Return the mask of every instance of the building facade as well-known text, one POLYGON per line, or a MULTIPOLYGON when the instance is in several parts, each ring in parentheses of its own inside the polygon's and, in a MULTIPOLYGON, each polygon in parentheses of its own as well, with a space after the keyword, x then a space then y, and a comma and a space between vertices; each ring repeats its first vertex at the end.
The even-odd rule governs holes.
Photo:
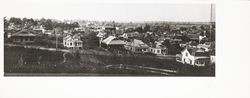
POLYGON ((65 37, 64 36, 63 43, 64 47, 70 48, 73 49, 81 49, 83 47, 83 43, 80 37, 81 36, 75 35, 73 36, 69 35, 65 37))

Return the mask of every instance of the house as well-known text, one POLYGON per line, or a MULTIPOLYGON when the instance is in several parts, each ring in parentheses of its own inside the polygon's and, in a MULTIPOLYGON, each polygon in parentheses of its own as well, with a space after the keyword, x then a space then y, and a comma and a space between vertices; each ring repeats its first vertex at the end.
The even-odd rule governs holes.
POLYGON ((158 56, 163 56, 167 54, 168 54, 168 49, 159 42, 155 42, 155 44, 150 47, 149 50, 150 52, 157 55, 158 56))
POLYGON ((171 41, 175 43, 179 43, 183 41, 183 35, 179 34, 174 34, 171 40, 171 41))
POLYGON ((124 49, 124 45, 127 43, 125 41, 121 40, 118 38, 114 36, 110 36, 106 38, 107 39, 102 40, 101 44, 103 44, 101 46, 105 48, 114 50, 115 48, 115 50, 118 49, 124 49))
POLYGON ((34 32, 26 30, 21 30, 23 31, 20 31, 16 33, 11 35, 11 38, 14 43, 33 43, 35 40, 36 35, 32 33, 34 32))
POLYGON ((107 33, 99 31, 99 33, 95 36, 99 38, 99 47, 101 47, 102 42, 105 37, 106 37, 107 33))
POLYGON ((197 47, 203 49, 208 52, 209 51, 211 51, 211 43, 209 42, 204 42, 206 43, 197 45, 197 47))
POLYGON ((187 37, 191 40, 189 41, 194 41, 199 42, 200 38, 200 35, 198 34, 187 34, 187 37))
POLYGON ((69 35, 63 38, 63 43, 64 47, 70 48, 73 49, 78 49, 82 48, 83 44, 83 40, 82 42, 81 38, 79 34, 74 34, 76 35, 71 36, 73 35, 69 35))
POLYGON ((184 63, 182 64, 187 64, 195 66, 205 66, 209 64, 210 64, 210 57, 208 52, 207 52, 202 49, 194 48, 187 48, 189 47, 185 48, 182 52, 181 50, 181 54, 177 54, 176 56, 176 60, 179 62, 184 63))
POLYGON ((54 34, 54 30, 45 30, 44 29, 43 34, 50 35, 54 34))
POLYGON ((24 44, 29 43, 33 43, 35 40, 36 35, 32 33, 34 32, 27 30, 23 30, 21 31, 20 31, 16 33, 11 35, 11 38, 14 43, 23 43, 24 44))
POLYGON ((44 33, 45 31, 44 27, 41 25, 39 26, 33 26, 33 30, 39 33, 44 33))
POLYGON ((130 42, 127 42, 125 46, 124 46, 126 50, 133 51, 131 52, 138 53, 142 53, 149 52, 149 46, 140 40, 134 39, 130 42))
POLYGON ((139 32, 128 32, 126 33, 125 33, 121 36, 124 38, 134 38, 139 36, 139 32))

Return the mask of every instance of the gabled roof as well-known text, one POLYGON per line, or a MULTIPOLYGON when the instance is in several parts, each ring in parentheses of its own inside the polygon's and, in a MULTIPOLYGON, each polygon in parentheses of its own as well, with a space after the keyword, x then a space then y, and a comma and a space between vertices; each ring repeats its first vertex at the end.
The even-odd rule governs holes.
POLYGON ((148 48, 149 46, 140 40, 134 39, 132 42, 128 42, 127 45, 129 45, 133 47, 143 47, 148 48))
POLYGON ((26 30, 23 30, 21 31, 20 31, 12 35, 13 36, 37 36, 31 32, 33 31, 26 30))
POLYGON ((126 43, 122 40, 115 39, 117 38, 114 36, 110 36, 108 37, 101 42, 108 45, 125 45, 126 43))
POLYGON ((107 34, 104 32, 100 32, 95 36, 99 37, 103 37, 107 34))
POLYGON ((110 36, 108 37, 102 41, 102 43, 107 44, 109 44, 112 40, 116 38, 115 36, 110 36))
POLYGON ((167 48, 163 45, 161 45, 163 44, 159 42, 155 42, 152 46, 152 48, 165 49, 167 48))
POLYGON ((196 48, 185 48, 182 52, 185 50, 186 50, 191 54, 189 55, 198 56, 209 56, 209 53, 202 49, 196 48))
POLYGON ((77 34, 73 35, 74 36, 70 35, 69 35, 65 37, 64 38, 65 41, 81 41, 81 37, 77 34))

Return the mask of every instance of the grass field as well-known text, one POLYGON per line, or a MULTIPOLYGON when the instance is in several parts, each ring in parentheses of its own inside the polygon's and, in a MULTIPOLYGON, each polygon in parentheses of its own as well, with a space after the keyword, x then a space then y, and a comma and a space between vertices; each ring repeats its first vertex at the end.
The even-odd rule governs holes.
POLYGON ((122 55, 116 55, 109 52, 98 50, 82 50, 84 51, 79 53, 81 54, 71 53, 55 52, 42 50, 32 49, 28 49, 20 47, 10 47, 4 46, 4 72, 7 73, 91 73, 95 74, 113 76, 117 75, 138 76, 159 76, 163 74, 149 72, 143 69, 138 69, 133 66, 137 66, 148 67, 173 70, 178 72, 170 75, 177 76, 214 76, 215 71, 214 66, 202 67, 192 67, 188 65, 184 65, 176 62, 172 60, 164 59, 159 59, 155 57, 149 56, 140 56, 126 55, 120 56, 122 55), (127 67, 123 67, 125 68, 113 67, 107 68, 108 65, 116 66, 122 65, 127 67), (136 70, 131 70, 132 67, 136 70), (128 67, 131 69, 126 69, 128 67))

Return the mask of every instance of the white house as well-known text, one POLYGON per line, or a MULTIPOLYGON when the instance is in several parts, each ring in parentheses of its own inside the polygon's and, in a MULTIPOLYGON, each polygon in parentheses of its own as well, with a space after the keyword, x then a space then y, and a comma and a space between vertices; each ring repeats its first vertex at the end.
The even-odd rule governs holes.
POLYGON ((33 29, 34 31, 38 31, 42 33, 46 32, 45 31, 44 27, 41 25, 39 26, 34 26, 33 29))
POLYGON ((166 47, 164 46, 159 42, 155 42, 155 44, 151 47, 149 49, 150 52, 157 55, 158 56, 163 56, 167 54, 168 52, 166 47))
POLYGON ((63 38, 63 43, 64 47, 70 48, 73 49, 78 49, 82 48, 83 44, 83 43, 79 35, 77 34, 73 36, 71 35, 69 35, 63 38))
POLYGON ((99 47, 101 47, 101 44, 107 33, 99 31, 99 33, 95 36, 99 38, 99 47))
POLYGON ((195 66, 204 66, 210 64, 210 60, 209 53, 203 50, 204 49, 192 48, 185 48, 182 52, 181 50, 181 54, 177 54, 176 56, 176 60, 179 62, 182 62, 183 64, 187 64, 195 66))
POLYGON ((127 42, 125 46, 124 45, 125 49, 126 49, 135 53, 142 53, 150 51, 148 50, 149 48, 149 46, 140 40, 134 39, 130 42, 127 42))

